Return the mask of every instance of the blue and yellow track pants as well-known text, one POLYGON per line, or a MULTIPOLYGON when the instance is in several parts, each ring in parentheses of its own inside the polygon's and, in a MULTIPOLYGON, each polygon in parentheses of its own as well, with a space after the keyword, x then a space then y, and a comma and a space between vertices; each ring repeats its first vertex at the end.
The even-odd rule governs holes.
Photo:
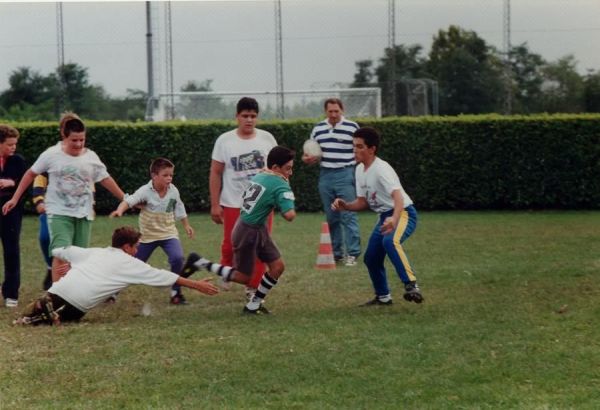
POLYGON ((390 293, 388 285, 386 271, 384 265, 384 259, 387 254, 396 271, 401 281, 405 284, 416 280, 413 270, 403 249, 402 244, 405 240, 409 238, 416 228, 417 222, 417 212, 412 204, 403 210, 395 230, 387 235, 384 236, 380 231, 381 226, 385 219, 393 214, 393 210, 388 211, 381 214, 370 236, 364 257, 364 261, 368 269, 371 280, 377 296, 384 296, 390 293))

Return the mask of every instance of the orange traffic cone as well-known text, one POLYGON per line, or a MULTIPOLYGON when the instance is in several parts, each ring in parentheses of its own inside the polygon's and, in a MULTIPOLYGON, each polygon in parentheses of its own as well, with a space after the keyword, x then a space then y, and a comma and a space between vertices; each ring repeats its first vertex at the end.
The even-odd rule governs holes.
POLYGON ((316 269, 335 269, 336 266, 332 249, 330 233, 329 232, 329 227, 327 222, 323 222, 322 224, 319 247, 319 251, 316 262, 316 269))

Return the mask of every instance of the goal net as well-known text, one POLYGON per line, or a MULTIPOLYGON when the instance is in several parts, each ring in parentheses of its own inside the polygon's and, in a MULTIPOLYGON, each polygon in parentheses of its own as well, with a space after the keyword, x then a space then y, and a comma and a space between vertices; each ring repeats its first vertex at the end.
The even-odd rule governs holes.
POLYGON ((238 100, 243 97, 252 97, 258 101, 260 108, 260 115, 262 119, 293 118, 313 118, 323 116, 324 109, 323 104, 327 98, 340 98, 344 105, 344 115, 354 119, 362 117, 381 117, 381 88, 336 88, 334 89, 306 90, 285 91, 284 93, 268 92, 181 92, 169 94, 162 94, 148 100, 146 112, 146 119, 150 121, 205 119, 231 119, 235 117, 236 105, 238 100))

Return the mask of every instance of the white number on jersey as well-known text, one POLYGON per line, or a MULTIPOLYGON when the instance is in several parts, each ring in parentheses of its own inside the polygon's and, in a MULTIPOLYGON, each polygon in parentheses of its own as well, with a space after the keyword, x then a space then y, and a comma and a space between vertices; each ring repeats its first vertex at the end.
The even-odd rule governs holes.
POLYGON ((242 196, 242 208, 246 213, 250 213, 260 198, 265 192, 265 188, 261 185, 257 183, 253 182, 244 192, 242 196))

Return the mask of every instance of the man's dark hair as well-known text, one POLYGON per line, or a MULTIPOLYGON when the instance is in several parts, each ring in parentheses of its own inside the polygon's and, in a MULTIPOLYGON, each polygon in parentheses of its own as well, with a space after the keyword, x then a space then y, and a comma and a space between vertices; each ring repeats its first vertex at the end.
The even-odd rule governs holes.
POLYGON ((237 114, 239 114, 243 111, 246 110, 251 111, 255 111, 258 115, 259 111, 259 107, 258 103, 254 98, 248 97, 244 97, 239 100, 237 104, 236 109, 237 114))
POLYGON ((343 104, 340 98, 329 98, 325 100, 324 105, 324 109, 327 110, 327 105, 330 104, 337 104, 343 112, 344 108, 343 104))
POLYGON ((5 142, 7 138, 19 138, 19 131, 11 126, 3 124, 0 124, 0 143, 4 143, 5 142))
POLYGON ((160 173, 161 170, 165 168, 174 168, 174 164, 169 160, 165 158, 157 158, 152 161, 152 162, 150 166, 150 173, 152 174, 156 174, 160 173))
POLYGON ((267 159, 267 166, 270 170, 274 165, 281 167, 288 162, 294 159, 295 155, 295 151, 283 146, 278 145, 272 148, 269 153, 267 159))
POLYGON ((124 226, 114 230, 112 237, 112 247, 117 248, 121 248, 125 245, 129 245, 133 246, 138 242, 142 234, 134 228, 130 226, 124 226))
POLYGON ((63 132, 63 134, 65 138, 69 136, 72 132, 80 133, 85 131, 85 126, 83 122, 79 119, 75 118, 73 119, 67 120, 64 125, 63 132))
POLYGON ((360 138, 364 140, 365 144, 368 148, 376 147, 375 152, 376 154, 381 143, 381 136, 375 128, 369 127, 362 127, 355 131, 352 138, 360 138))

